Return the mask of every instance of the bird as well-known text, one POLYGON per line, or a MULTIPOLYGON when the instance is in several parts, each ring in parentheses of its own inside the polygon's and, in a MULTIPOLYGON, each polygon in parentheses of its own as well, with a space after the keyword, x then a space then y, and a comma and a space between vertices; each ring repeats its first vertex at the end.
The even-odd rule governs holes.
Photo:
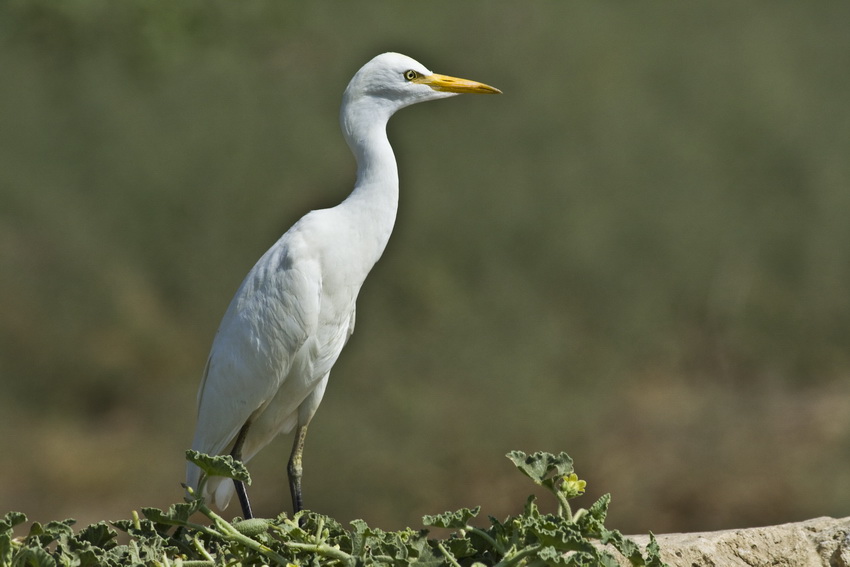
MULTIPOLYGON (((385 129, 394 112, 413 104, 463 94, 500 94, 501 90, 479 82, 434 73, 418 62, 403 54, 388 52, 374 57, 356 72, 343 93, 339 125, 357 164, 355 187, 343 201, 334 207, 310 211, 287 230, 255 264, 239 287, 226 310, 214 337, 197 396, 198 411, 192 449, 210 455, 228 454, 245 464, 277 435, 295 432, 287 470, 294 514, 302 510, 302 459, 307 429, 325 393, 331 369, 354 329, 356 302, 361 286, 387 245, 397 215, 399 186, 398 168, 385 129)), ((210 477, 205 484, 202 496, 223 511, 236 492, 245 519, 254 517, 244 483, 222 477, 210 477)), ((195 464, 187 464, 186 486, 197 490, 203 474, 195 464)))

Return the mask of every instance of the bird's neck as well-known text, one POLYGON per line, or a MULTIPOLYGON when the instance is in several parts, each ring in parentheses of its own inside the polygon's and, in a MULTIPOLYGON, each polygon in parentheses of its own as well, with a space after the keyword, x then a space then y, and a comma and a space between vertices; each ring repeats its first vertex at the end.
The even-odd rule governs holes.
POLYGON ((393 203, 397 203, 398 191, 398 171, 393 150, 388 140, 384 126, 376 127, 371 130, 366 138, 356 141, 351 145, 357 164, 357 177, 353 194, 364 192, 368 193, 370 197, 376 200, 390 199, 393 203))
POLYGON ((398 171, 393 151, 386 134, 386 126, 389 116, 374 115, 368 116, 361 115, 359 122, 356 117, 343 117, 342 124, 345 138, 357 162, 357 176, 354 190, 340 206, 358 220, 358 232, 371 243, 375 262, 383 251, 389 239, 395 221, 398 205, 399 190, 398 171))

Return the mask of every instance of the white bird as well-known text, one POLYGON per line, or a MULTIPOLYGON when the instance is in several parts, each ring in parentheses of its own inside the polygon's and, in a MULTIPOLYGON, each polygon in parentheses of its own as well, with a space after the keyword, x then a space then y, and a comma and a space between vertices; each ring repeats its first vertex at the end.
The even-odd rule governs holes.
MULTIPOLYGON (((386 133, 387 120, 398 110, 415 103, 467 93, 501 93, 498 89, 478 82, 435 74, 410 57, 395 53, 385 53, 372 59, 355 74, 343 94, 340 117, 344 137, 357 161, 357 175, 353 192, 340 204, 332 208, 311 211, 300 219, 262 256, 243 281, 223 317, 211 348, 198 395, 198 417, 192 449, 208 454, 229 454, 246 463, 276 436, 296 430, 288 470, 294 512, 301 510, 302 453, 308 426, 324 395, 330 371, 354 329, 356 300, 364 280, 385 249, 396 218, 398 199, 398 170, 386 133)), ((252 516, 244 485, 216 476, 206 482, 204 495, 223 510, 236 490, 246 519, 252 516)), ((188 464, 186 485, 197 490, 202 472, 192 463, 188 464)))

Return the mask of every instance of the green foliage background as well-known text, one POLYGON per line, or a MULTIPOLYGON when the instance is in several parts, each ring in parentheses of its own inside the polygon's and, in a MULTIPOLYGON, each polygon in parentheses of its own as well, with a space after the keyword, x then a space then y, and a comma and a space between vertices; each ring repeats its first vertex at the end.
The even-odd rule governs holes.
MULTIPOLYGON (((194 395, 213 334, 232 293, 255 260, 303 212, 339 202, 350 188, 355 168, 335 121, 341 92, 357 68, 379 51, 400 50, 439 72, 474 78, 502 88, 503 97, 463 97, 404 110, 389 125, 402 176, 401 210, 393 240, 360 296, 357 332, 339 361, 304 454, 306 505, 344 522, 357 517, 388 530, 416 524, 422 514, 477 505, 496 517, 516 512, 527 491, 502 455, 509 449, 566 451, 577 460, 591 499, 613 492, 610 523, 626 532, 710 529, 850 514, 850 44, 848 3, 718 3, 390 2, 12 1, 0 4, 0 427, 0 511, 16 509, 39 521, 76 517, 82 524, 127 516, 129 509, 177 502, 194 418, 194 395)), ((270 517, 289 505, 284 476, 289 439, 281 439, 252 463, 256 512, 270 517)))

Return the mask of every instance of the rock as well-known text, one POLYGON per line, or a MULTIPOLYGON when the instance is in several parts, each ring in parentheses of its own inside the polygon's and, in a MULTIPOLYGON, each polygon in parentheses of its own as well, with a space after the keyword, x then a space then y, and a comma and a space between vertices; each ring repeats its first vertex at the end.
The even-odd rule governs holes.
MULTIPOLYGON (((672 567, 850 567, 850 518, 837 519, 822 517, 800 522, 773 526, 712 532, 657 535, 662 559, 672 567)), ((649 536, 630 536, 635 541, 643 547, 649 542, 649 536)), ((628 561, 621 558, 621 565, 628 566, 628 561)))

